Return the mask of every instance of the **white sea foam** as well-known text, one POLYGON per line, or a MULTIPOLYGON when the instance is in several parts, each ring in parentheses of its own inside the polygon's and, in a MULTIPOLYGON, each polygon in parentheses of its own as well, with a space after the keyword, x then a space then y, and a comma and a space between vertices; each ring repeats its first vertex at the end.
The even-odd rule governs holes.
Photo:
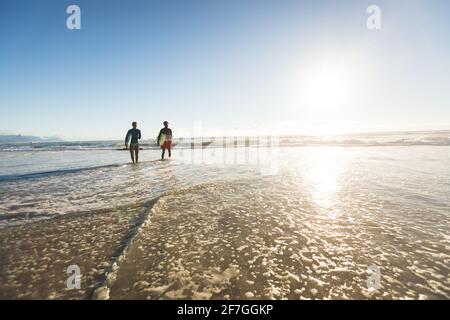
POLYGON ((14 297, 61 298, 73 296, 57 287, 66 273, 46 282, 48 270, 61 269, 70 261, 70 254, 75 252, 86 274, 87 288, 78 298, 90 297, 95 288, 99 298, 179 299, 243 298, 284 299, 334 299, 369 298, 378 299, 407 298, 418 299, 449 298, 450 233, 449 221, 450 151, 446 148, 424 147, 342 148, 313 147, 309 148, 285 148, 272 160, 277 162, 278 170, 268 174, 255 165, 225 164, 192 164, 188 159, 202 155, 185 153, 172 162, 144 162, 136 166, 126 165, 99 168, 0 182, 0 212, 2 216, 0 233, 3 267, 8 273, 1 283, 14 297), (136 225, 135 215, 149 199, 162 196, 130 243, 124 240, 136 225), (381 290, 367 289, 368 266, 377 265, 381 271, 381 290), (32 272, 33 278, 26 281, 19 277, 25 271, 32 272), (117 256, 123 249, 125 243, 129 244, 126 254, 117 256), (76 234, 67 231, 82 227, 76 234))

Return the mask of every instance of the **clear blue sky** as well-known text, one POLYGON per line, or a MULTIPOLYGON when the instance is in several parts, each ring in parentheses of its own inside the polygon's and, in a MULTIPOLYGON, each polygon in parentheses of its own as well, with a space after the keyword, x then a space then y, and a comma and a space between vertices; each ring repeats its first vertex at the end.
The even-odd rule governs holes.
POLYGON ((58 135, 68 139, 121 139, 133 119, 138 121, 145 137, 154 138, 163 120, 169 120, 176 132, 186 134, 197 119, 207 128, 267 128, 281 126, 302 132, 315 132, 314 128, 329 128, 347 131, 358 130, 450 129, 450 1, 339 1, 233 0, 83 1, 47 0, 39 1, 3 0, 0 12, 0 134, 20 133, 45 136, 58 135), (381 9, 382 29, 375 31, 366 29, 366 9, 369 4, 377 4, 381 9), (81 7, 81 30, 67 30, 65 7, 74 3, 81 7), (345 97, 335 91, 346 91, 345 97), (317 77, 325 69, 325 75, 317 77))

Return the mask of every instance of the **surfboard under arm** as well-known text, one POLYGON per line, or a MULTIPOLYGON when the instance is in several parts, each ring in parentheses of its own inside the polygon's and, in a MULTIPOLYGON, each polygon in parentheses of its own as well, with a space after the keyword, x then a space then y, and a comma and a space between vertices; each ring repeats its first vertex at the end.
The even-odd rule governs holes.
POLYGON ((166 134, 161 134, 158 141, 158 145, 161 146, 162 146, 166 139, 166 134))

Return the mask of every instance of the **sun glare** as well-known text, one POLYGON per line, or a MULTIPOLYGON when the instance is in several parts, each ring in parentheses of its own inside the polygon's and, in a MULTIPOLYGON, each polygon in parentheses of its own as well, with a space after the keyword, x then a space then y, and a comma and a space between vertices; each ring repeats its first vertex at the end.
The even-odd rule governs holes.
POLYGON ((324 135, 339 134, 345 132, 355 125, 349 120, 361 99, 366 86, 364 73, 358 58, 350 54, 344 58, 337 54, 335 58, 321 58, 313 57, 306 59, 291 67, 286 75, 286 91, 285 102, 289 107, 296 120, 302 123, 298 128, 302 133, 314 135, 324 135))
POLYGON ((304 99, 307 105, 312 108, 318 109, 321 111, 334 109, 343 105, 349 96, 350 92, 350 83, 348 75, 345 71, 337 68, 323 67, 312 74, 305 82, 303 90, 304 99))

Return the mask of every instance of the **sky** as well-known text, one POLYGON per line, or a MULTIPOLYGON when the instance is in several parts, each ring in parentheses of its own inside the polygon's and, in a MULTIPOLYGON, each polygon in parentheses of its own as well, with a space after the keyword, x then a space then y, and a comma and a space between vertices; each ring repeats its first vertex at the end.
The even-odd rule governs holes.
POLYGON ((17 134, 61 137, 68 140, 122 139, 133 120, 137 121, 144 138, 154 139, 164 120, 169 120, 175 135, 189 136, 201 126, 204 135, 232 135, 238 133, 327 134, 358 131, 385 131, 450 129, 450 1, 378 1, 229 0, 87 1, 45 0, 39 1, 3 0, 0 12, 0 134, 17 134), (66 26, 66 8, 74 3, 81 8, 81 30, 69 30, 66 26), (367 29, 367 6, 376 4, 381 10, 381 30, 367 29))

